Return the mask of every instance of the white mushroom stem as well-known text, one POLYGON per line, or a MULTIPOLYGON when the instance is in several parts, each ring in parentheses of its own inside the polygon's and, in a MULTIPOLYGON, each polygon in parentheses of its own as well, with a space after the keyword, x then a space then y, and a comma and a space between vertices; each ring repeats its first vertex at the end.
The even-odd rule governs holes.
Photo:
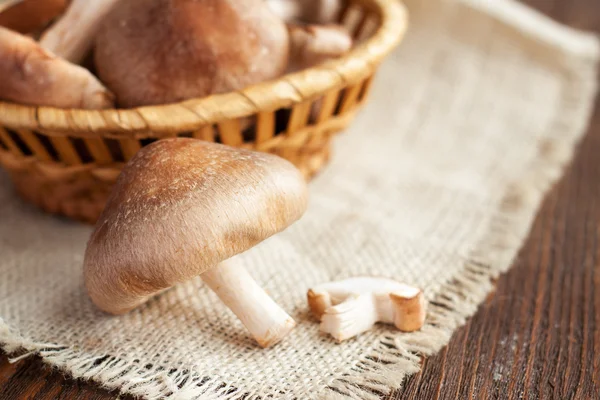
POLYGON ((265 0, 272 12, 284 20, 287 21, 298 19, 302 14, 301 4, 294 0, 265 0))
POLYGON ((201 277, 204 281, 219 297, 228 308, 238 317, 258 343, 263 348, 269 347, 281 341, 295 326, 295 321, 279 306, 273 300, 254 280, 241 263, 234 258, 221 263, 216 267, 202 274, 201 277))
POLYGON ((92 47, 97 32, 104 18, 117 2, 119 0, 72 0, 64 15, 45 32, 40 39, 40 45, 46 49, 63 58, 69 61, 78 64, 80 64, 92 47))
POLYGON ((424 323, 426 314, 426 303, 421 290, 387 278, 358 277, 345 280, 323 284, 309 290, 307 294, 309 305, 314 315, 321 320, 320 330, 329 334, 340 342, 369 330, 378 322, 393 324, 401 331, 409 332, 420 329, 424 323))
POLYGON ((267 4, 276 15, 287 21, 299 20, 310 23, 315 23, 319 24, 335 22, 336 18, 340 13, 342 6, 341 0, 266 0, 267 4))

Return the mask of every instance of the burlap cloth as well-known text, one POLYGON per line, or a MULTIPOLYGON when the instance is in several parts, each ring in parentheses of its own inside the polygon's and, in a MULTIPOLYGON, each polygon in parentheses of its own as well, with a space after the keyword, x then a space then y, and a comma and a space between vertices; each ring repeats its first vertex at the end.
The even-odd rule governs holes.
POLYGON ((336 139, 333 163, 311 185, 312 200, 304 218, 290 229, 241 256, 261 284, 299 323, 282 344, 268 350, 259 350, 238 321, 199 280, 175 288, 128 315, 113 318, 94 309, 82 286, 81 263, 90 227, 44 215, 17 200, 4 174, 0 176, 0 343, 17 357, 36 353, 76 377, 93 379, 106 387, 151 398, 346 398, 369 399, 401 385, 403 378, 419 369, 420 356, 434 353, 447 343, 453 331, 472 314, 491 288, 491 279, 507 269, 523 241, 544 193, 559 176, 584 131, 595 95, 598 46, 596 38, 568 29, 508 0, 470 1, 410 0, 411 28, 406 40, 379 71, 371 102, 349 131, 336 139), (389 276, 422 287, 431 303, 426 326, 419 332, 404 335, 384 325, 339 345, 318 332, 318 325, 308 314, 305 293, 314 284, 361 274, 389 276))

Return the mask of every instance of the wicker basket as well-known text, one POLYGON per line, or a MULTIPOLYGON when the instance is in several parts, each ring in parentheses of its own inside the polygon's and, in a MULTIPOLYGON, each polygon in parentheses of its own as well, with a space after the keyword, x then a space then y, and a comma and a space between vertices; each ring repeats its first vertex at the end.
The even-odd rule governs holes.
POLYGON ((32 107, 0 102, 0 163, 9 173, 19 194, 26 200, 37 205, 46 211, 93 223, 100 214, 108 194, 122 167, 141 147, 157 139, 176 136, 185 136, 273 153, 290 160, 309 178, 328 161, 331 135, 347 126, 367 97, 374 72, 382 60, 400 40, 406 28, 405 8, 396 0, 353 0, 345 6, 338 19, 354 34, 358 44, 347 56, 322 65, 238 91, 168 105, 112 110, 71 110, 42 107, 32 107), (246 126, 248 118, 253 121, 252 127, 243 131, 241 120, 246 126))

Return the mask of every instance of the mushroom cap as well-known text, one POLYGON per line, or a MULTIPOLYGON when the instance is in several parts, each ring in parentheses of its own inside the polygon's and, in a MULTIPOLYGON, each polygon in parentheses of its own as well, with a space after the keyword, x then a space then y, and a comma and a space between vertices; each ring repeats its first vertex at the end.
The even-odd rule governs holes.
POLYGON ((67 0, 24 0, 18 1, 8 2, 5 7, 0 0, 0 26, 22 33, 30 33, 42 28, 61 13, 67 7, 67 0))
POLYGON ((272 12, 262 0, 153 0, 128 0, 119 2, 107 17, 97 36, 95 54, 96 69, 101 79, 117 96, 118 103, 125 107, 168 103, 240 89, 251 84, 275 78, 284 73, 287 66, 289 48, 288 35, 284 22, 272 12))
POLYGON ((68 62, 43 49, 39 44, 30 38, 8 29, 0 27, 0 99, 28 105, 51 106, 63 108, 105 109, 113 106, 113 95, 86 69, 68 62))
POLYGON ((275 156, 192 139, 163 139, 141 149, 125 168, 119 177, 87 246, 84 263, 85 282, 89 295, 97 306, 107 312, 119 314, 136 307, 158 292, 199 275, 220 262, 249 249, 265 239, 289 226, 304 213, 307 203, 307 189, 305 181, 298 170, 287 161, 275 156))

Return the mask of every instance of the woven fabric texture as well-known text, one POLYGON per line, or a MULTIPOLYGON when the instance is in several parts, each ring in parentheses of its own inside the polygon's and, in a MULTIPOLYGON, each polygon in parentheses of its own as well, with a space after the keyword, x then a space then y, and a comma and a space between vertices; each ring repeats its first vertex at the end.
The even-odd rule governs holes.
POLYGON ((411 29, 404 43, 380 68, 373 89, 372 100, 350 130, 336 139, 332 164, 310 184, 311 198, 308 213, 293 227, 240 256, 256 279, 296 320, 299 326, 278 346, 264 350, 258 348, 240 323, 198 279, 170 290, 129 314, 114 318, 97 311, 87 297, 82 284, 82 259, 90 227, 42 214, 17 199, 4 175, 0 179, 0 343, 17 358, 35 354, 76 377, 92 379, 105 386, 148 398, 209 399, 308 398, 371 399, 400 386, 404 377, 418 370, 420 357, 434 353, 447 343, 453 331, 473 314, 491 288, 491 279, 507 269, 523 242, 543 195, 560 175, 585 129, 595 96, 598 49, 597 38, 561 26, 509 0, 410 0, 411 29), (431 303, 425 328, 406 335, 384 325, 340 345, 318 332, 318 324, 308 312, 305 294, 312 285, 358 275, 388 276, 423 288, 431 303))

